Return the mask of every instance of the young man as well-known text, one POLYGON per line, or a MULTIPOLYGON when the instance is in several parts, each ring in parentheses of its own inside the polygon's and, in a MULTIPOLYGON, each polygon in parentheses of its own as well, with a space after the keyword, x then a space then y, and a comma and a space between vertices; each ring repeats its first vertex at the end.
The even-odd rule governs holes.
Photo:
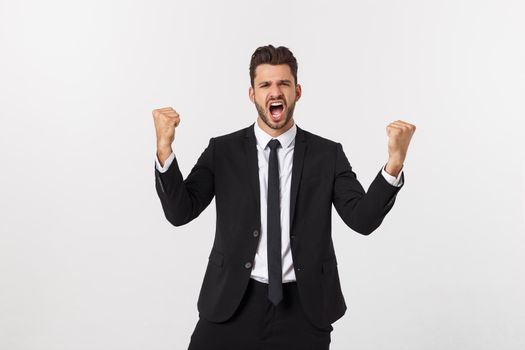
POLYGON ((179 114, 171 107, 155 109, 153 113, 157 139, 157 158, 155 162, 156 189, 167 220, 175 226, 183 225, 198 217, 215 196, 217 215, 215 236, 198 301, 199 320, 191 337, 189 350, 215 349, 241 350, 262 349, 329 349, 332 324, 346 312, 346 305, 341 290, 336 258, 331 235, 332 204, 346 225, 361 234, 368 235, 376 229, 393 206, 397 194, 404 183, 403 165, 415 126, 398 119, 387 126, 389 159, 365 192, 344 153, 341 143, 322 138, 297 126, 293 118, 295 103, 301 98, 301 87, 297 82, 297 61, 288 48, 269 45, 257 48, 251 58, 249 98, 255 105, 258 115, 256 122, 237 131, 212 138, 188 176, 184 180, 171 146, 180 120, 179 114))

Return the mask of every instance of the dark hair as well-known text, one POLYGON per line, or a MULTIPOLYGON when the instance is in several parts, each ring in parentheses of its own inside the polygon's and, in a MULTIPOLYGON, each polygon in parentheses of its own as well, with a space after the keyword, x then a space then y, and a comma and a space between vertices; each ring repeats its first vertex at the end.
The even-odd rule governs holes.
POLYGON ((295 81, 295 84, 297 84, 297 69, 298 67, 296 59, 293 54, 288 48, 283 46, 275 47, 271 45, 263 46, 257 48, 253 54, 251 58, 250 65, 249 69, 250 75, 251 86, 254 87, 255 71, 257 66, 261 64, 272 64, 270 65, 288 64, 295 81))

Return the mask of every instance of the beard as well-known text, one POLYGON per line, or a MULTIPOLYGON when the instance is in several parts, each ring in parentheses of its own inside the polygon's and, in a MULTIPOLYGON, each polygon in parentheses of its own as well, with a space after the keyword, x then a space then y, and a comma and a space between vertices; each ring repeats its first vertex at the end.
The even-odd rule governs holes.
POLYGON ((280 122, 275 122, 267 115, 271 112, 269 110, 263 107, 254 99, 255 106, 260 117, 267 126, 273 129, 277 130, 282 128, 287 125, 289 121, 293 116, 295 106, 295 102, 291 103, 290 105, 286 105, 286 110, 284 118, 280 122))

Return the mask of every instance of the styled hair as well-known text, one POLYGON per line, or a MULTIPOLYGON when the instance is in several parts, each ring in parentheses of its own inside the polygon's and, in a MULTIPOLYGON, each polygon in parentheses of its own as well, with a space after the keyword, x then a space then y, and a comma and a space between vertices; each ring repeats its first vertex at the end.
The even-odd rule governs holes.
POLYGON ((251 58, 249 70, 250 74, 250 79, 252 88, 254 87, 255 71, 258 65, 265 64, 277 65, 282 64, 287 64, 290 68, 290 69, 295 81, 295 84, 297 84, 297 71, 298 67, 296 59, 293 54, 288 48, 283 46, 275 47, 271 45, 263 46, 257 48, 253 54, 251 58))

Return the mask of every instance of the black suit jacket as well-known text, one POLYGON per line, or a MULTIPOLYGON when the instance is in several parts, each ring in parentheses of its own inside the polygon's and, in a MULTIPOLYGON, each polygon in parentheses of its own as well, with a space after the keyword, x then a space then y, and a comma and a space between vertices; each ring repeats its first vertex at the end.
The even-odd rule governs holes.
MULTIPOLYGON (((213 322, 221 322, 230 318, 239 305, 249 281, 251 269, 260 237, 260 201, 258 163, 255 134, 252 125, 226 135, 211 138, 207 146, 185 180, 182 175, 176 158, 165 173, 160 173, 155 167, 156 188, 166 219, 175 226, 184 225, 199 216, 215 196, 216 206, 216 218, 215 237, 197 304, 199 315, 213 322)), ((341 318, 347 309, 341 289, 336 258, 331 235, 332 203, 343 221, 352 229, 363 235, 368 235, 379 227, 385 216, 391 210, 400 187, 390 185, 379 171, 366 193, 353 171, 340 143, 329 140, 297 127, 293 160, 290 207, 290 232, 291 250, 301 304, 311 322, 323 328, 341 318)))

